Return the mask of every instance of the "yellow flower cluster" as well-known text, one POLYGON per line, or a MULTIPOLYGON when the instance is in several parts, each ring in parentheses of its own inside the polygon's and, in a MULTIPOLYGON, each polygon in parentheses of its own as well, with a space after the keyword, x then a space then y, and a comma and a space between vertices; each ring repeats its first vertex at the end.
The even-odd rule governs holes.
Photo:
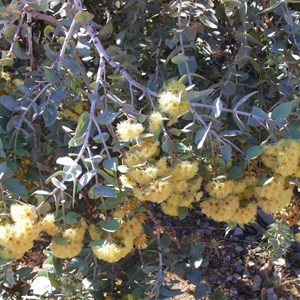
POLYGON ((26 252, 32 248, 34 240, 39 236, 40 231, 38 227, 35 223, 38 217, 35 211, 33 206, 29 205, 12 205, 11 210, 11 217, 15 224, 8 224, 0 227, 0 236, 1 256, 5 259, 17 259, 21 258, 24 254, 26 252))
POLYGON ((178 118, 187 112, 190 108, 190 104, 187 98, 187 94, 185 86, 181 83, 175 80, 170 80, 164 88, 164 90, 159 95, 158 100, 159 104, 159 108, 162 112, 166 113, 169 119, 168 125, 171 125, 177 122, 178 118))
POLYGON ((50 246, 52 253, 59 258, 70 258, 79 254, 83 246, 83 239, 87 225, 83 219, 72 227, 63 231, 55 224, 55 218, 53 214, 46 215, 43 219, 39 220, 35 207, 28 205, 22 205, 16 204, 11 206, 10 216, 14 223, 0 226, 0 255, 5 259, 19 259, 28 251, 33 247, 34 240, 38 239, 40 232, 44 231, 53 237, 58 236, 64 238, 66 243, 62 245, 58 244, 53 238, 50 246))
POLYGON ((288 182, 284 176, 276 175, 273 177, 262 186, 256 187, 254 189, 254 195, 257 199, 258 204, 265 212, 270 213, 276 213, 282 209, 290 203, 293 196, 293 189, 288 182))
POLYGON ((15 223, 26 221, 33 223, 38 219, 38 217, 34 206, 29 205, 25 205, 13 204, 10 208, 10 215, 12 219, 15 223))
POLYGON ((123 239, 119 241, 115 240, 111 241, 108 239, 105 240, 102 246, 98 246, 92 247, 92 250, 97 257, 98 258, 108 262, 111 263, 117 262, 131 252, 133 248, 133 240, 126 237, 123 238, 123 239))
POLYGON ((154 139, 152 138, 147 138, 141 142, 139 146, 134 147, 124 155, 123 160, 124 164, 130 168, 131 167, 138 165, 145 164, 147 160, 156 156, 159 155, 160 151, 159 145, 160 147, 159 141, 154 141, 154 139))
POLYGON ((61 229, 57 226, 55 224, 55 216, 52 214, 47 214, 43 219, 39 221, 38 226, 40 229, 40 230, 45 232, 51 236, 57 236, 61 233, 61 229))
POLYGON ((237 181, 229 180, 222 182, 211 182, 206 185, 206 189, 212 198, 207 201, 203 201, 201 205, 203 213, 218 221, 233 222, 241 224, 245 224, 253 221, 256 213, 257 206, 269 213, 277 213, 290 204, 293 197, 293 189, 286 177, 300 177, 300 140, 284 139, 275 144, 264 147, 261 157, 262 162, 271 170, 273 176, 260 185, 258 179, 254 176, 249 176, 237 181), (238 197, 238 207, 235 206, 237 202, 236 197, 238 197))
POLYGON ((195 177, 197 173, 198 169, 198 163, 194 162, 182 161, 183 162, 176 163, 165 171, 166 176, 168 176, 168 179, 171 190, 171 194, 169 198, 160 205, 164 213, 173 216, 178 216, 178 209, 181 207, 191 208, 193 202, 198 201, 203 197, 203 193, 199 191, 202 181, 200 177, 198 178, 195 177))
POLYGON ((163 124, 163 117, 160 112, 154 112, 150 115, 149 120, 149 131, 155 134, 158 133, 161 128, 163 124))
POLYGON ((269 145, 265 147, 261 158, 263 162, 267 167, 271 168, 273 172, 280 175, 285 177, 289 176, 300 177, 300 140, 283 139, 274 145, 269 145))
MULTIPOLYGON (((120 224, 119 230, 113 233, 109 237, 105 237, 104 231, 99 227, 92 224, 89 228, 89 232, 92 240, 101 242, 99 246, 93 246, 92 250, 98 258, 108 262, 113 263, 118 261, 123 258, 133 250, 134 246, 138 248, 143 249, 147 247, 147 238, 143 231, 142 225, 145 219, 144 215, 140 213, 135 217, 134 217, 129 220, 125 221, 119 220, 120 224), (103 243, 100 241, 103 240, 103 243)), ((128 200, 125 206, 128 207, 128 200)))
POLYGON ((54 255, 59 258, 71 258, 77 256, 81 251, 83 247, 83 241, 87 227, 87 225, 84 219, 81 219, 79 223, 74 224, 71 228, 64 230, 61 235, 65 240, 66 238, 66 243, 59 244, 54 240, 56 239, 52 239, 52 244, 51 242, 50 248, 53 254, 54 255))
MULTIPOLYGON (((198 170, 198 163, 186 161, 175 163, 171 166, 167 166, 167 161, 165 157, 154 162, 146 160, 153 155, 146 157, 144 154, 143 159, 139 160, 140 156, 135 153, 133 157, 132 151, 125 155, 125 156, 124 162, 130 170, 126 174, 121 176, 120 179, 124 186, 132 186, 134 197, 140 201, 149 201, 162 204, 161 206, 164 213, 174 216, 178 216, 178 208, 183 207, 190 208, 192 203, 192 202, 199 201, 202 196, 202 192, 198 192, 201 185, 201 178, 194 178, 198 170)), ((149 151, 154 144, 144 142, 140 148, 142 153, 146 153, 150 152, 156 155, 156 151, 149 151)), ((158 140, 155 144, 158 149, 159 145, 158 140)))
POLYGON ((203 213, 217 221, 222 222, 232 222, 240 224, 245 224, 254 222, 258 205, 252 201, 253 193, 253 187, 257 182, 256 177, 248 176, 241 180, 230 180, 223 182, 210 182, 205 186, 211 197, 207 200, 200 203, 203 213))
POLYGON ((144 130, 143 125, 133 120, 126 120, 117 124, 117 127, 116 131, 117 137, 121 140, 131 140, 136 138, 140 136, 144 130))

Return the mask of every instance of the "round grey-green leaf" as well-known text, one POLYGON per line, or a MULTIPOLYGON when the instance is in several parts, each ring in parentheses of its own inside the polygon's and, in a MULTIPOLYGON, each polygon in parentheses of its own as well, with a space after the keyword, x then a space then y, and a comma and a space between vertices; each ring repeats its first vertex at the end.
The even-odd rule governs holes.
POLYGON ((114 232, 118 230, 119 226, 119 222, 117 220, 113 219, 112 219, 108 221, 105 221, 103 220, 99 222, 99 224, 103 230, 107 231, 108 232, 114 232))
POLYGON ((248 161, 252 160, 256 158, 261 155, 263 151, 261 146, 253 146, 249 148, 246 151, 246 155, 245 160, 248 161))

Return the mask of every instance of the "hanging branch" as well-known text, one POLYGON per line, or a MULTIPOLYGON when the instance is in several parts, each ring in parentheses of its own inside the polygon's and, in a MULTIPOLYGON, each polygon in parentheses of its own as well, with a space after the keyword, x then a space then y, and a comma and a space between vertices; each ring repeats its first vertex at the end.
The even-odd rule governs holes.
MULTIPOLYGON (((182 0, 179 0, 178 3, 178 25, 179 39, 181 52, 185 57, 185 51, 183 42, 183 38, 182 31, 183 31, 181 21, 182 4, 182 0)), ((187 61, 184 61, 190 86, 192 85, 192 81, 190 73, 189 66, 187 61)))
MULTIPOLYGON (((132 78, 130 74, 116 62, 109 56, 102 44, 99 38, 97 33, 93 27, 92 25, 88 24, 87 27, 87 31, 91 38, 100 56, 101 56, 107 61, 109 65, 113 68, 119 73, 128 81, 129 85, 130 85, 134 86, 140 90, 145 94, 149 94, 156 97, 158 96, 158 93, 152 90, 141 84, 132 78)), ((74 0, 74 3, 77 11, 83 11, 84 9, 80 0, 74 0)))

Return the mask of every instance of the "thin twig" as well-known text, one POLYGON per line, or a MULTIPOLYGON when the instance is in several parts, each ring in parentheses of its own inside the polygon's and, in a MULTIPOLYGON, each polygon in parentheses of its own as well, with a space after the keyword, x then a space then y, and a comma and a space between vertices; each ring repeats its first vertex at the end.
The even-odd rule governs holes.
POLYGON ((17 41, 19 37, 19 35, 21 28, 22 25, 24 20, 25 12, 23 12, 19 20, 19 25, 18 23, 17 29, 15 33, 12 41, 11 44, 10 48, 7 53, 6 57, 11 57, 11 54, 12 56, 14 46, 17 41))
POLYGON ((33 13, 29 12, 27 14, 27 29, 28 35, 27 39, 28 43, 28 52, 30 63, 30 70, 33 71, 34 67, 33 47, 32 26, 32 14, 33 13))
MULTIPOLYGON (((181 52, 185 57, 185 51, 184 47, 182 31, 181 17, 182 7, 182 0, 179 0, 178 3, 178 27, 179 39, 181 51, 181 52)), ((185 59, 185 65, 190 87, 192 84, 192 79, 190 73, 188 62, 185 59)))
POLYGON ((74 18, 67 33, 64 41, 58 58, 57 65, 57 70, 60 71, 62 62, 64 58, 66 49, 68 45, 73 34, 74 28, 76 26, 77 22, 75 18, 74 18))
MULTIPOLYGON (((256 120, 256 121, 260 122, 273 123, 271 124, 277 123, 267 117, 266 118, 257 116, 250 113, 238 110, 226 108, 223 107, 221 110, 225 112, 229 112, 234 114, 243 115, 256 120)), ((214 105, 207 104, 201 103, 191 103, 192 108, 193 107, 197 107, 213 109, 214 107, 214 105)))
MULTIPOLYGON (((132 78, 130 74, 116 62, 109 56, 102 44, 99 38, 97 33, 93 27, 92 25, 88 24, 87 27, 87 31, 91 38, 100 56, 101 58, 101 56, 107 61, 109 65, 122 75, 128 82, 130 84, 141 90, 144 93, 149 94, 156 97, 158 96, 158 93, 153 91, 150 89, 141 84, 132 78)), ((84 10, 82 3, 80 0, 74 0, 74 3, 77 11, 81 11, 84 10)))

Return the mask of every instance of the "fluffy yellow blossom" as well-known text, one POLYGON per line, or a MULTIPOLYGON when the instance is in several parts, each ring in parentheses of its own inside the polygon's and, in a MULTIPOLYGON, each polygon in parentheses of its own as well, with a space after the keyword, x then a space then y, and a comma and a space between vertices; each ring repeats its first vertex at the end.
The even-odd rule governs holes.
POLYGON ((103 235, 103 231, 100 227, 95 225, 96 224, 90 224, 90 225, 88 229, 90 236, 93 241, 98 241, 98 240, 102 239, 103 235))
POLYGON ((169 91, 174 94, 178 95, 180 94, 182 98, 186 98, 187 97, 187 93, 185 85, 177 80, 173 79, 171 79, 164 85, 162 90, 165 91, 169 91))
POLYGON ((201 178, 194 178, 196 179, 189 180, 188 189, 189 191, 193 193, 197 193, 199 190, 201 186, 202 180, 201 178))
POLYGON ((161 203, 161 207, 164 213, 173 216, 178 216, 178 208, 182 207, 191 208, 193 202, 198 201, 202 198, 203 194, 202 192, 198 192, 200 188, 201 184, 201 178, 184 181, 172 181, 172 178, 170 178, 170 184, 172 191, 171 195, 165 202, 161 203))
POLYGON ((193 163, 188 161, 185 161, 178 163, 171 167, 169 175, 170 174, 172 176, 172 180, 177 181, 184 180, 188 180, 192 178, 196 175, 197 172, 199 167, 197 162, 193 162, 193 163))
POLYGON ((188 182, 186 181, 172 181, 171 179, 171 181, 176 184, 173 184, 173 188, 172 189, 174 193, 181 193, 185 192, 188 188, 188 182))
POLYGON ((139 149, 141 155, 145 158, 150 158, 159 155, 160 151, 160 147, 159 149, 160 144, 159 141, 154 141, 154 139, 153 138, 150 138, 146 139, 140 144, 139 149))
POLYGON ((117 128, 116 132, 119 139, 121 140, 125 140, 134 139, 140 136, 144 130, 143 125, 132 120, 125 120, 127 121, 123 121, 117 124, 117 128))
POLYGON ((270 213, 276 213, 282 209, 290 203, 293 195, 293 190, 292 186, 290 186, 285 177, 279 176, 281 175, 276 175, 264 185, 254 188, 254 196, 258 199, 258 204, 265 212, 270 213))
POLYGON ((154 167, 149 167, 151 166, 144 168, 136 168, 132 169, 127 173, 129 177, 139 184, 142 185, 148 184, 156 179, 158 175, 158 170, 154 167))
POLYGON ((129 176, 125 175, 121 175, 119 178, 123 186, 130 188, 133 188, 137 186, 136 181, 135 181, 129 176))
POLYGON ((149 120, 149 131, 155 134, 156 133, 161 129, 163 122, 163 118, 160 112, 154 112, 150 115, 149 120))
POLYGON ((202 197, 203 193, 202 192, 196 193, 187 192, 183 194, 182 195, 182 201, 181 201, 179 206, 181 207, 185 207, 190 208, 192 207, 192 203, 196 201, 199 201, 202 197))
POLYGON ((113 215, 115 219, 122 219, 128 214, 130 214, 139 207, 139 203, 138 199, 134 199, 125 199, 122 204, 117 205, 114 210, 113 215))
POLYGON ((170 183, 168 180, 158 180, 153 182, 148 186, 143 187, 134 189, 134 196, 137 198, 142 201, 152 201, 150 202, 160 203, 167 199, 171 194, 172 191, 170 183))
POLYGON ((182 194, 178 193, 179 194, 173 193, 168 200, 162 203, 161 206, 163 212, 168 215, 174 216, 178 216, 178 208, 181 207, 190 207, 192 202, 194 201, 194 195, 189 193, 189 195, 186 193, 182 194))
POLYGON ((269 145, 265 147, 261 157, 262 160, 265 165, 270 168, 276 173, 285 177, 290 176, 300 177, 300 140, 282 139, 278 143, 273 145, 269 145))
POLYGON ((184 114, 189 110, 190 106, 190 104, 188 100, 184 97, 182 93, 176 94, 172 93, 171 91, 167 91, 161 93, 158 98, 159 105, 159 109, 167 114, 169 118, 168 126, 169 124, 169 126, 177 122, 178 117, 179 117, 184 114))
POLYGON ((230 221, 239 224, 247 224, 255 222, 255 218, 257 213, 257 204, 253 202, 245 206, 241 206, 236 209, 231 217, 228 221, 230 221))
POLYGON ((123 158, 123 161, 126 166, 130 168, 131 167, 142 164, 146 162, 145 158, 143 157, 141 153, 133 152, 127 152, 123 158))
POLYGON ((60 231, 60 228, 55 225, 55 216, 52 214, 48 214, 40 221, 39 222, 37 226, 39 227, 41 231, 44 231, 51 236, 54 236, 59 235, 60 231))
POLYGON ((22 221, 27 220, 31 222, 35 222, 37 220, 38 216, 36 212, 36 208, 34 206, 26 204, 24 205, 17 204, 13 204, 10 209, 10 214, 13 221, 17 223, 22 221))
POLYGON ((51 243, 50 248, 54 256, 58 257, 59 258, 71 258, 77 256, 81 251, 83 247, 83 241, 87 225, 83 218, 78 223, 74 225, 70 228, 62 232, 62 237, 68 240, 66 244, 58 244, 53 238, 51 243))
POLYGON ((201 202, 200 206, 204 214, 219 222, 227 222, 232 219, 232 218, 234 214, 235 210, 239 208, 239 198, 235 196, 231 196, 224 199, 214 199, 214 198, 201 202))
POLYGON ((26 252, 32 248, 34 240, 39 236, 40 231, 38 227, 33 224, 29 221, 28 222, 24 222, 20 225, 21 224, 8 225, 0 227, 0 244, 2 247, 15 253, 15 258, 21 258, 24 254, 26 252))
POLYGON ((155 167, 158 171, 158 176, 162 176, 166 175, 167 169, 168 169, 167 164, 167 160, 166 158, 162 158, 160 159, 155 163, 155 167))
POLYGON ((83 243, 82 242, 80 243, 71 242, 66 244, 67 245, 60 245, 53 241, 50 247, 50 248, 53 255, 59 258, 72 258, 78 255, 81 251, 83 247, 83 243))
POLYGON ((0 248, 0 254, 1 258, 3 258, 5 260, 12 260, 21 258, 23 255, 23 254, 21 255, 20 253, 12 251, 12 250, 6 248, 2 248, 1 250, 0 248))
POLYGON ((144 223, 146 219, 146 215, 142 212, 137 212, 139 213, 136 213, 135 217, 142 225, 144 223))
POLYGON ((235 186, 236 183, 232 180, 227 180, 229 181, 219 182, 209 182, 205 187, 210 196, 214 198, 221 199, 228 197, 231 194, 233 194, 235 186))
POLYGON ((158 101, 160 106, 160 110, 166 113, 170 113, 172 109, 176 108, 179 106, 180 102, 180 96, 169 91, 165 91, 167 92, 162 92, 159 96, 158 101))
POLYGON ((169 201, 166 201, 161 204, 161 208, 164 213, 171 216, 178 216, 178 214, 177 207, 178 207, 177 203, 173 202, 168 200, 169 201))
POLYGON ((129 236, 133 239, 139 235, 143 233, 142 221, 141 223, 139 218, 132 218, 131 220, 124 222, 122 222, 122 223, 119 230, 115 233, 115 236, 120 238, 121 237, 126 236, 130 237, 129 236))
POLYGON ((105 241, 103 245, 101 246, 96 246, 91 248, 94 253, 98 258, 108 262, 111 263, 117 262, 131 252, 133 248, 133 240, 130 238, 126 237, 121 241, 105 241))
POLYGON ((134 239, 134 245, 139 249, 143 249, 147 248, 147 238, 146 234, 143 233, 139 235, 134 239))

